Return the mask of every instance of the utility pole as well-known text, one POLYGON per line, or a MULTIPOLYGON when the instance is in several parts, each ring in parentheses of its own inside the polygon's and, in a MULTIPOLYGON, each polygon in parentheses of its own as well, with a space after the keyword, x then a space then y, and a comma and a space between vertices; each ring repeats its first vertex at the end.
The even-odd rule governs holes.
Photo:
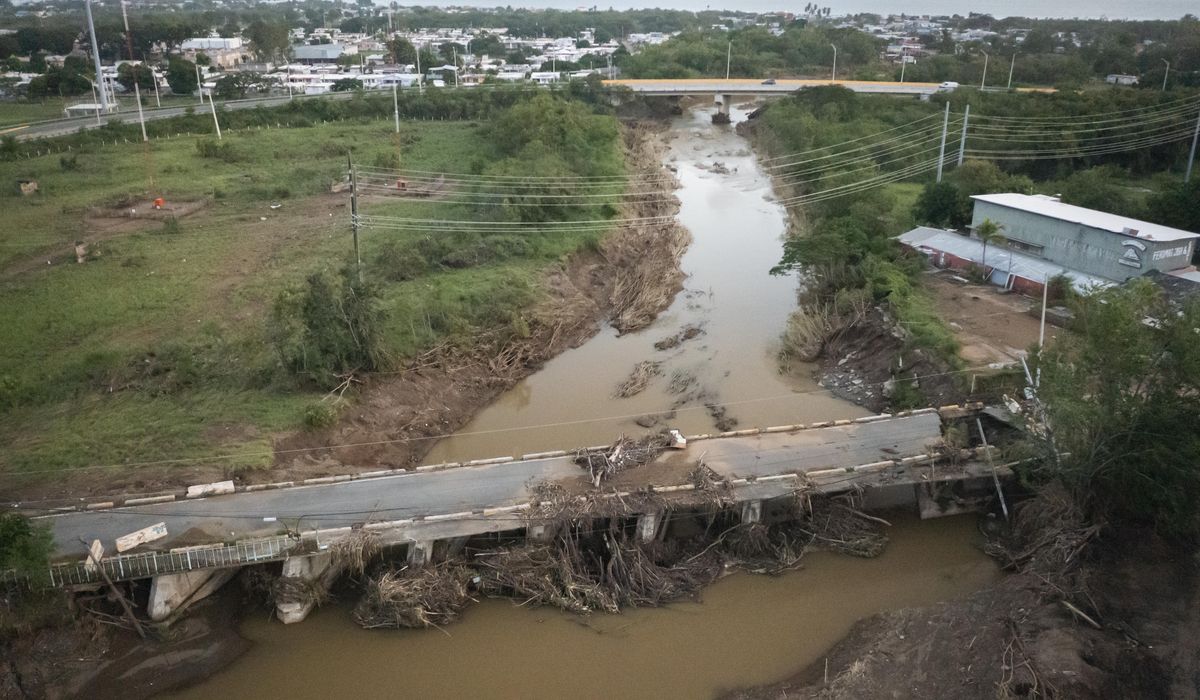
POLYGON ((398 93, 397 84, 393 82, 394 120, 395 118, 395 131, 398 135, 400 131, 400 118, 398 106, 398 93))
POLYGON ((981 80, 980 88, 981 92, 984 89, 986 80, 986 75, 989 59, 989 54, 985 51, 981 51, 985 58, 981 80))
POLYGON ((416 68, 418 76, 417 81, 419 93, 423 95, 423 76, 421 72, 420 57, 420 49, 418 45, 415 52, 416 56, 416 68))
POLYGON ((962 166, 964 159, 969 117, 970 104, 967 104, 964 113, 964 119, 957 162, 957 166, 962 166))
POLYGON ((359 283, 363 283, 363 275, 359 245, 359 231, 358 198, 356 172, 349 154, 348 155, 348 166, 350 179, 351 193, 351 218, 354 252, 359 283))
POLYGON ((161 101, 160 97, 159 86, 157 76, 153 68, 151 68, 151 75, 153 83, 155 89, 156 107, 161 109, 161 101))
POLYGON ((209 102, 214 123, 216 133, 218 140, 222 140, 222 136, 217 115, 215 108, 215 104, 213 101, 212 93, 210 91, 209 96, 209 102))
POLYGON ((901 59, 902 66, 900 78, 900 83, 903 84, 905 79, 905 70, 907 62, 906 58, 906 52, 902 51, 902 61, 901 59))
POLYGON ((1161 90, 1165 92, 1169 75, 1170 67, 1170 62, 1165 59, 1161 59, 1166 67, 1165 69, 1163 82, 1161 90))
POLYGON ((948 122, 950 104, 948 100, 945 109, 943 127, 941 137, 939 154, 936 175, 936 180, 939 184, 942 180, 943 166, 945 158, 945 151, 947 138, 948 122))
POLYGON ((93 96, 93 102, 96 107, 96 122, 98 126, 102 124, 101 120, 100 111, 101 107, 97 97, 96 84, 90 81, 91 83, 91 88, 93 96))
POLYGON ((726 80, 730 80, 731 68, 731 59, 732 41, 730 40, 727 47, 727 61, 726 80))
MULTIPOLYGON (((141 133, 144 142, 148 142, 148 138, 146 130, 143 110, 140 95, 139 80, 137 66, 133 64, 133 55, 131 37, 129 27, 125 0, 122 0, 121 5, 127 47, 135 91, 135 99, 137 103, 141 133)), ((151 74, 153 78, 152 70, 151 74)))
POLYGON ((1017 54, 1018 53, 1014 52, 1010 64, 1010 70, 1008 74, 1008 77, 1006 89, 1011 89, 1012 83, 1013 72, 1015 67, 1015 59, 1017 54))
POLYGON ((837 46, 831 43, 830 45, 833 50, 833 58, 832 69, 831 82, 836 82, 836 76, 837 54, 837 46))
POLYGON ((203 84, 200 71, 199 64, 194 64, 198 83, 199 102, 202 107, 204 103, 203 84))
POLYGON ((1192 140, 1188 162, 1185 174, 1185 183, 1191 182, 1190 181, 1197 149, 1197 143, 1200 138, 1200 112, 1197 116, 1197 121, 1192 140))
POLYGON ((99 84, 100 100, 101 109, 106 113, 108 112, 108 102, 104 87, 100 58, 91 9, 91 0, 85 0, 85 7, 96 78, 97 83, 99 84))
POLYGON ((459 85, 459 69, 457 61, 456 46, 452 46, 452 57, 454 64, 454 69, 455 87, 457 88, 459 85))

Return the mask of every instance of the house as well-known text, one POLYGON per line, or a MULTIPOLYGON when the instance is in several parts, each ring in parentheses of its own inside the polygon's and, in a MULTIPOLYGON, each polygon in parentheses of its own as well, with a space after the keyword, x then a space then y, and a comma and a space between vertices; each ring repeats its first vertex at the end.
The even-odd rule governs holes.
POLYGON ((1138 85, 1139 81, 1139 76, 1122 74, 1108 74, 1105 80, 1107 84, 1129 86, 1138 85))
POLYGON ((1120 282, 1153 270, 1168 272, 1189 268, 1199 234, 1063 203, 1056 197, 1010 193, 973 196, 974 204, 971 228, 975 231, 986 218, 1000 225, 1008 248, 1090 275, 1120 282))

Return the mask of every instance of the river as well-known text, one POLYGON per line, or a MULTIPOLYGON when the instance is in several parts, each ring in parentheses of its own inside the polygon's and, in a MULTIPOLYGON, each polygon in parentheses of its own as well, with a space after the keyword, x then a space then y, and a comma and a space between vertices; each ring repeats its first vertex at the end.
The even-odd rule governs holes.
MULTIPOLYGON (((735 688, 778 681, 816 661, 861 618, 882 611, 932 603, 974 591, 999 576, 995 566, 979 550, 973 516, 924 522, 899 514, 886 553, 872 560, 818 552, 804 558, 804 568, 774 578, 737 572, 704 590, 701 601, 585 618, 498 600, 483 600, 445 630, 364 631, 352 622, 353 591, 296 626, 280 626, 266 612, 246 618, 240 632, 253 643, 251 650, 229 668, 177 695, 182 698, 287 697, 294 699, 331 697, 542 698, 707 698, 735 688)), ((677 372, 693 378, 692 387, 704 393, 678 408, 669 423, 690 433, 713 430, 713 418, 703 404, 719 402, 745 427, 856 417, 866 412, 819 389, 807 375, 784 376, 776 369, 777 338, 795 304, 796 279, 766 274, 780 256, 785 212, 772 200, 770 184, 743 139, 730 128, 711 126, 709 110, 694 110, 672 122, 668 161, 679 173, 680 222, 692 232, 693 242, 681 263, 690 277, 672 306, 646 331, 619 336, 609 327, 587 343, 556 358, 482 412, 460 434, 439 444, 430 460, 458 460, 610 442, 618 432, 641 430, 632 419, 669 408, 680 397, 666 387, 677 372), (639 360, 660 360, 662 372, 641 395, 612 399, 614 389, 639 360), (705 332, 668 351, 655 350, 653 343, 691 325, 705 332), (713 161, 721 162, 729 174, 714 172, 713 161)))
POLYGON ((803 569, 772 578, 739 572, 704 589, 701 602, 676 603, 663 608, 631 610, 619 615, 572 616, 550 609, 529 609, 504 600, 486 600, 468 609, 462 620, 443 630, 364 631, 349 618, 353 600, 320 608, 302 624, 286 627, 272 620, 267 611, 248 617, 240 631, 254 646, 229 668, 173 697, 221 700, 238 697, 284 697, 295 700, 336 697, 371 698, 415 697, 424 698, 707 698, 735 688, 778 681, 821 659, 823 653, 848 632, 854 621, 881 611, 931 604, 976 590, 999 576, 995 565, 979 551, 973 515, 932 521, 896 519, 891 543, 882 555, 872 560, 819 552, 807 555, 803 569))
MULTIPOLYGON (((634 422, 639 417, 667 412, 665 423, 688 434, 714 432, 714 421, 705 404, 717 403, 744 428, 860 417, 868 411, 824 392, 804 371, 781 375, 777 359, 780 333, 796 303, 797 282, 793 276, 773 276, 767 273, 780 260, 786 219, 783 207, 774 201, 771 184, 744 140, 732 127, 711 125, 712 109, 692 109, 671 122, 666 163, 677 170, 680 223, 690 231, 693 240, 680 262, 687 276, 684 289, 649 328, 622 336, 608 325, 580 347, 564 352, 484 409, 456 435, 437 444, 427 458, 428 463, 486 458, 609 443, 619 434, 646 432, 634 422), (614 398, 615 389, 640 361, 661 361, 661 372, 641 394, 627 398, 614 398), (656 350, 653 344, 688 327, 702 328, 703 333, 667 351, 656 350), (673 378, 695 378, 687 391, 673 393, 669 387, 673 378), (713 164, 719 162, 728 173, 715 172, 713 164)), ((734 109, 733 120, 745 119, 746 111, 734 109)))

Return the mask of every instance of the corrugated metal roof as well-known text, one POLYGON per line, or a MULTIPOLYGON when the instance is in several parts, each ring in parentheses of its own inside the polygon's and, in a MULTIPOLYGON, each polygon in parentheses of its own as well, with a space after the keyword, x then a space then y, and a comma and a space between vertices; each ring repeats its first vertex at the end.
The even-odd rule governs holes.
POLYGON ((1027 195, 1016 193, 973 195, 972 199, 982 201, 1115 233, 1150 241, 1173 241, 1200 238, 1199 234, 1131 218, 1116 215, 1064 203, 1055 198, 1042 195, 1027 195))
MULTIPOLYGON (((1070 279, 1073 287, 1082 291, 1090 288, 1114 285, 1113 281, 1061 266, 1040 258, 1030 256, 991 244, 987 251, 987 266, 1039 283, 1061 274, 1070 279)), ((944 252, 981 265, 983 258, 983 246, 980 241, 952 231, 923 227, 918 227, 897 237, 898 241, 925 253, 944 252)))

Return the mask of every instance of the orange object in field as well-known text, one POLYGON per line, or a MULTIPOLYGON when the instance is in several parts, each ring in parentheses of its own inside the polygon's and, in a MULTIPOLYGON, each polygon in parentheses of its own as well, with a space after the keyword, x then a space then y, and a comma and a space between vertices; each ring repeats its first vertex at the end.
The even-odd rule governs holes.
POLYGON ((153 200, 153 205, 155 209, 161 209, 165 205, 165 201, 163 197, 159 197, 153 200))

